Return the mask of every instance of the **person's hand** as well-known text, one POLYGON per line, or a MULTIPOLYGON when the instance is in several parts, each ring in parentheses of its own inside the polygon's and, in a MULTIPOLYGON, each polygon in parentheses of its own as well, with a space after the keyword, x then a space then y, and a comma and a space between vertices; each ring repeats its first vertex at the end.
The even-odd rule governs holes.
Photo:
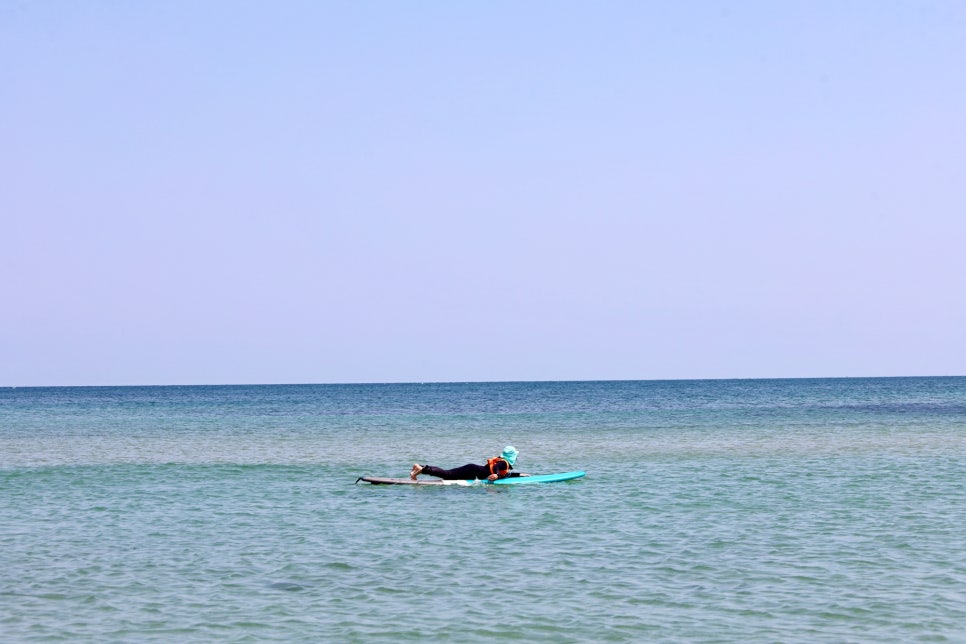
POLYGON ((488 480, 493 481, 497 479, 499 477, 495 474, 491 474, 488 476, 488 480))

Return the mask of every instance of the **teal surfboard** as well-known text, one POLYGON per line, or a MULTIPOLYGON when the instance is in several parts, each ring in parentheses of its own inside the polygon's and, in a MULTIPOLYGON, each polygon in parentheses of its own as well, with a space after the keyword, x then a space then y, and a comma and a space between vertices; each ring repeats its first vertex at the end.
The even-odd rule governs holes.
POLYGON ((360 481, 381 485, 460 486, 509 485, 546 483, 565 481, 580 478, 586 475, 584 471, 572 471, 572 472, 538 475, 523 474, 493 481, 485 480, 447 480, 428 478, 413 480, 409 478, 393 478, 365 476, 357 478, 356 483, 360 481))

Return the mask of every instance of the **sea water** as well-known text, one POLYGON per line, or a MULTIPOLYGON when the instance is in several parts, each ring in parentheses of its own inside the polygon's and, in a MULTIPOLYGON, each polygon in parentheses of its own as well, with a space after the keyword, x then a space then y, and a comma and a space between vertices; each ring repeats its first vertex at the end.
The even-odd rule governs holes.
POLYGON ((966 378, 77 388, 0 389, 0 641, 303 641, 388 642, 422 641, 669 642, 966 641, 966 378), (517 469, 534 474, 586 469, 585 479, 547 485, 463 488, 355 485, 359 475, 406 476, 414 462, 450 467, 495 456, 508 443, 520 449, 517 469))

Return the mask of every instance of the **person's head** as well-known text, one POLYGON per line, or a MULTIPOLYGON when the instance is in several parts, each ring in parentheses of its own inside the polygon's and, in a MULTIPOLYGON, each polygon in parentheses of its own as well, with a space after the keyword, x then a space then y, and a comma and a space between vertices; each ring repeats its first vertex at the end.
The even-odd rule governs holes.
POLYGON ((506 446, 503 450, 501 457, 507 461, 511 466, 515 465, 515 461, 517 457, 518 453, 517 449, 512 446, 506 446))

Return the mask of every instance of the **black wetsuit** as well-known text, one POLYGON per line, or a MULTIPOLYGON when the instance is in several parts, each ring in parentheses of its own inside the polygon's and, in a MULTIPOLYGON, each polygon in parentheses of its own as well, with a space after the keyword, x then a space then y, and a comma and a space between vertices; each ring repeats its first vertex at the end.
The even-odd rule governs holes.
MULTIPOLYGON (((446 480, 457 480, 488 479, 490 472, 488 465, 467 464, 460 467, 452 469, 445 469, 430 465, 422 466, 421 474, 437 477, 446 480)), ((495 468, 499 478, 503 478, 510 475, 511 466, 501 459, 496 461, 495 468)))

